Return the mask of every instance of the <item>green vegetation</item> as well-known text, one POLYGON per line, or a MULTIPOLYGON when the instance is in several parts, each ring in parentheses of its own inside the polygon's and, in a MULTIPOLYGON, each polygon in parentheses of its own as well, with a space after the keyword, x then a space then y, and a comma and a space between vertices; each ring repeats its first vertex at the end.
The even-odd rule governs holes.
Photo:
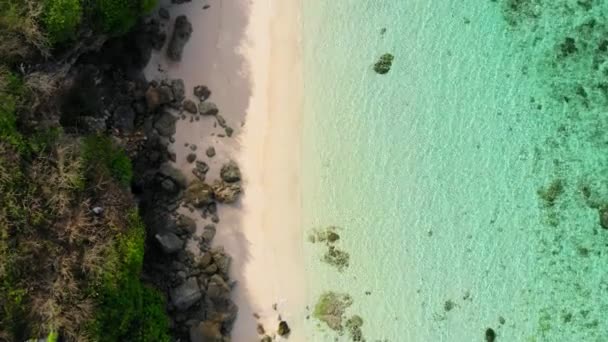
POLYGON ((96 5, 103 30, 110 33, 117 34, 122 34, 128 31, 135 23, 139 15, 149 13, 156 5, 157 0, 96 0, 96 5))
POLYGON ((134 207, 135 203, 128 188, 132 175, 130 161, 125 154, 110 138, 103 136, 90 136, 84 139, 64 134, 58 129, 39 131, 20 130, 19 119, 27 91, 21 79, 2 66, 0 70, 0 340, 23 341, 33 337, 46 336, 49 341, 168 341, 168 320, 164 311, 164 300, 158 292, 142 284, 140 278, 144 252, 145 228, 134 207), (104 210, 100 214, 92 211, 97 206, 104 210))
POLYGON ((373 68, 376 73, 381 74, 385 74, 389 72, 391 68, 394 57, 392 54, 388 53, 381 55, 378 61, 374 64, 373 68))
POLYGON ((82 15, 81 0, 46 0, 44 4, 44 13, 43 20, 45 28, 52 43, 59 43, 76 37, 76 32, 81 21, 82 15))

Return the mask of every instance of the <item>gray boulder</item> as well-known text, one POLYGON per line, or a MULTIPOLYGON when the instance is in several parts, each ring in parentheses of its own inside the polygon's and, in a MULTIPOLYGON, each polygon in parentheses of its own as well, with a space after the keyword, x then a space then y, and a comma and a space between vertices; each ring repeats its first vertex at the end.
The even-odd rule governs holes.
POLYGON ((181 188, 186 188, 187 184, 187 180, 185 176, 181 172, 181 171, 173 167, 169 163, 165 163, 160 166, 158 173, 161 177, 171 179, 177 185, 181 188))
POLYGON ((200 114, 203 115, 217 115, 219 112, 218 108, 216 104, 212 102, 205 101, 200 103, 198 109, 200 114))
POLYGON ((203 228, 203 232, 201 236, 203 240, 204 241, 208 243, 212 241, 215 236, 216 232, 216 226, 212 224, 208 224, 203 228))
POLYGON ((241 180, 241 174, 238 165, 232 160, 222 166, 220 173, 221 178, 226 182, 231 183, 237 182, 241 180))
POLYGON ((173 93, 175 101, 180 102, 184 100, 185 98, 185 88, 184 81, 181 79, 175 79, 171 81, 171 89, 173 93))
POLYGON ((195 277, 191 277, 186 280, 183 284, 176 288, 172 290, 171 295, 172 304, 179 310, 182 311, 186 310, 202 298, 202 293, 197 281, 195 277))
POLYGON ((179 251, 184 247, 184 243, 178 236, 174 234, 169 232, 169 233, 160 234, 156 234, 155 237, 162 249, 165 254, 171 254, 175 253, 179 251))
POLYGON ((207 287, 206 294, 207 298, 214 302, 224 301, 230 298, 230 288, 221 276, 215 273, 210 279, 207 287))
POLYGON ((163 112, 157 119, 154 124, 154 127, 158 132, 161 136, 170 137, 176 133, 176 124, 177 118, 171 114, 167 112, 163 112))
POLYGON ((175 23, 173 34, 169 43, 167 50, 167 55, 170 60, 177 61, 181 61, 183 50, 185 45, 189 40, 193 30, 191 24, 188 20, 186 16, 182 15, 176 18, 175 23))
POLYGON ((195 233, 197 225, 195 220, 189 217, 184 215, 179 215, 177 225, 184 230, 190 234, 191 234, 195 233))
POLYGON ((198 111, 196 104, 191 100, 185 100, 182 105, 184 110, 192 114, 196 114, 198 111))

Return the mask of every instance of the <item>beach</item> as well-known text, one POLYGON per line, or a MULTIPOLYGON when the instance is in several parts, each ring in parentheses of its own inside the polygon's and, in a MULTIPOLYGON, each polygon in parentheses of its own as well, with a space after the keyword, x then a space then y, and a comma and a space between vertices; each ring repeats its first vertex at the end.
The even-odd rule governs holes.
MULTIPOLYGON (((180 62, 168 62, 164 50, 153 56, 146 69, 148 79, 177 78, 184 80, 187 98, 192 98, 192 88, 197 85, 206 85, 212 92, 209 100, 217 104, 220 114, 234 131, 231 137, 225 136, 224 129, 217 125, 213 117, 201 117, 200 121, 178 120, 173 148, 176 154, 176 165, 190 180, 194 179, 191 165, 186 158, 196 144, 198 157, 210 166, 207 179, 218 179, 221 165, 230 160, 235 160, 242 170, 244 191, 239 203, 218 206, 219 221, 214 245, 221 246, 232 256, 231 279, 236 281, 232 298, 240 309, 232 334, 233 341, 256 341, 258 323, 263 325, 268 334, 276 332, 279 316, 291 326, 291 341, 302 340, 301 330, 304 314, 305 289, 300 208, 300 135, 302 74, 300 56, 299 1, 288 1, 231 1, 209 2, 209 8, 204 9, 201 2, 191 2, 179 5, 164 4, 171 14, 170 29, 176 16, 186 15, 193 26, 193 33, 185 48, 180 62), (212 145, 217 153, 209 159, 203 152, 212 145)), ((208 221, 194 215, 199 232, 208 221)))

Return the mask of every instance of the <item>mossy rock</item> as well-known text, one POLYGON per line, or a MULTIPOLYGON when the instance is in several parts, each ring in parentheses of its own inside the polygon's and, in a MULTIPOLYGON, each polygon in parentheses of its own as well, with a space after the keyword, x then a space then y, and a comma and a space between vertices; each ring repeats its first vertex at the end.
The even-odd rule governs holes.
POLYGON ((376 73, 381 74, 385 74, 389 72, 392 66, 392 63, 394 59, 393 55, 389 53, 384 53, 379 59, 376 63, 375 63, 373 68, 376 73))
POLYGON ((321 295, 314 309, 313 316, 317 319, 325 323, 331 329, 335 331, 342 332, 343 330, 343 320, 346 309, 353 304, 352 298, 347 294, 328 291, 321 295))

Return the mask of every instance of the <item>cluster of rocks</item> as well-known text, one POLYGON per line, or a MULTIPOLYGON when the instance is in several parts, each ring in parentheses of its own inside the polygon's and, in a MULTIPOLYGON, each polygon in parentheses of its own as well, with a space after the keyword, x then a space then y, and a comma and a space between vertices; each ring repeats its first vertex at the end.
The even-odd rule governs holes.
POLYGON ((349 253, 339 248, 337 245, 340 239, 340 235, 336 231, 340 228, 333 226, 331 226, 324 229, 315 229, 310 233, 308 238, 311 243, 324 243, 326 250, 322 257, 322 261, 337 268, 341 272, 349 266, 350 261, 350 257, 349 253))

